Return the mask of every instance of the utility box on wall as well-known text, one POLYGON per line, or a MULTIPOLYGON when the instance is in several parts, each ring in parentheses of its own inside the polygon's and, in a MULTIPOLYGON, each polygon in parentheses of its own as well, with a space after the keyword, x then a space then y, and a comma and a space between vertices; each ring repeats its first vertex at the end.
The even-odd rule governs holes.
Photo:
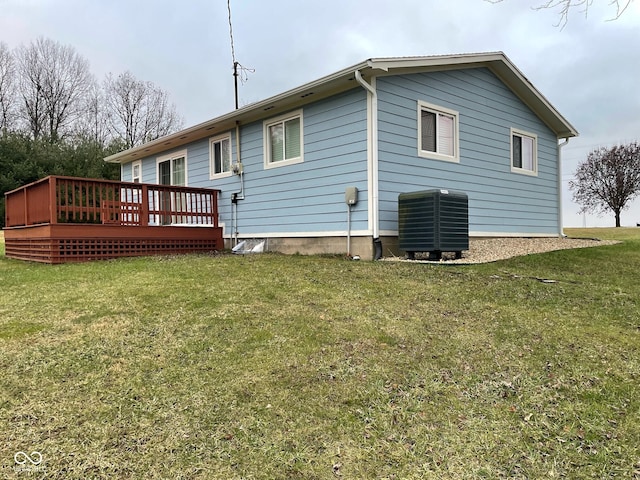
POLYGON ((468 196, 464 193, 441 189, 399 194, 398 200, 398 209, 399 249, 406 252, 408 258, 414 258, 416 252, 428 252, 431 258, 440 259, 442 252, 455 252, 457 258, 461 258, 463 251, 469 248, 468 196))

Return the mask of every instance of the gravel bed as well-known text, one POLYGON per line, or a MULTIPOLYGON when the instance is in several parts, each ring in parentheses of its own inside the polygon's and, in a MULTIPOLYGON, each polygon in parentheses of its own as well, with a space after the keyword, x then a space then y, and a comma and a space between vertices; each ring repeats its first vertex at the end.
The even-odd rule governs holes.
POLYGON ((556 237, 552 238, 508 238, 470 239, 468 251, 463 251, 461 259, 455 259, 455 254, 444 252, 441 260, 428 260, 428 254, 416 253, 416 260, 408 260, 402 257, 385 257, 384 260, 391 261, 399 261, 429 263, 456 264, 467 264, 486 263, 525 255, 541 253, 557 250, 577 248, 583 248, 615 244, 620 242, 611 240, 564 238, 556 237))

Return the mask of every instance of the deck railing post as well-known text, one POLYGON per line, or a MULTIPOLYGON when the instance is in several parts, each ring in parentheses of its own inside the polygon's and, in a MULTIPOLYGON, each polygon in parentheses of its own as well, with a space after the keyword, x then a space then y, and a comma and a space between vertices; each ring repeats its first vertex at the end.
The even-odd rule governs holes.
POLYGON ((28 217, 29 217, 28 193, 28 189, 25 189, 24 192, 23 197, 24 213, 24 217, 25 226, 29 225, 28 217))
POLYGON ((58 211, 57 181, 55 176, 50 176, 49 179, 49 223, 56 224, 58 219, 57 211, 58 211))
POLYGON ((217 192, 212 192, 211 195, 211 213, 213 220, 213 225, 214 227, 218 227, 218 220, 217 199, 217 192))
POLYGON ((149 220, 149 203, 148 188, 146 184, 142 184, 141 189, 142 189, 141 193, 140 204, 140 222, 141 226, 148 226, 149 220))

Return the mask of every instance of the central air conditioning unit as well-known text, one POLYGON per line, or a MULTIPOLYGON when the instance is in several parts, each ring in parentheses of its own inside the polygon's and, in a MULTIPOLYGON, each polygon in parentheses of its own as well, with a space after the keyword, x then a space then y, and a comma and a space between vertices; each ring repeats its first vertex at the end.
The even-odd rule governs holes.
POLYGON ((429 259, 442 259, 442 252, 454 252, 456 258, 462 258, 462 251, 469 250, 468 196, 464 193, 441 189, 399 194, 398 202, 399 249, 405 251, 409 259, 415 259, 415 253, 422 252, 429 252, 429 259))

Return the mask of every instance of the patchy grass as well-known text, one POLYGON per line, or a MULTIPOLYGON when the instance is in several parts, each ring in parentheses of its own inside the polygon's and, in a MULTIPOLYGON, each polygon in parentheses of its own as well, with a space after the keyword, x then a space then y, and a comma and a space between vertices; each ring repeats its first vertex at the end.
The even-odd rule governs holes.
MULTIPOLYGON (((159 257, 52 266, 0 259, 0 369, 0 432, 0 466, 3 476, 22 478, 13 458, 17 451, 42 453, 44 478, 435 478, 640 478, 640 307, 637 294, 640 283, 640 229, 628 229, 621 244, 527 256, 485 265, 447 266, 384 262, 351 262, 340 258, 271 255, 159 257)), ((573 235, 621 238, 621 230, 598 229, 598 235, 576 231, 573 235)))

